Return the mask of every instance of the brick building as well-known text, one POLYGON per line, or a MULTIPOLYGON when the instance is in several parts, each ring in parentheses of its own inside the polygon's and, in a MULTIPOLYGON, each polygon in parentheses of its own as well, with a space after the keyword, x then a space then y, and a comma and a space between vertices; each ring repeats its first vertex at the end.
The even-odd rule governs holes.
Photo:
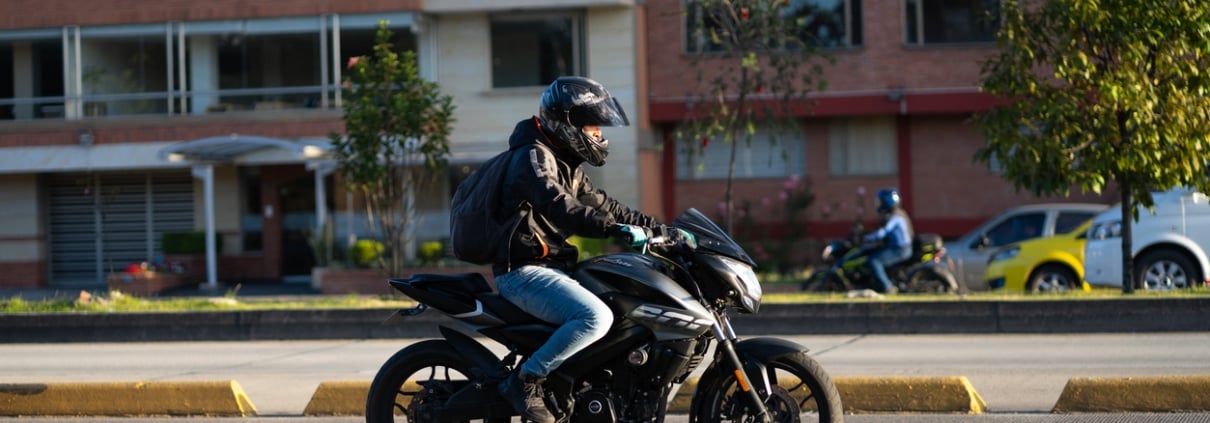
MULTIPOLYGON (((669 219, 690 206, 715 214, 723 183, 715 167, 691 167, 671 135, 684 114, 687 94, 692 88, 691 50, 681 0, 384 0, 341 2, 313 0, 210 1, 14 0, 0 6, 0 215, 0 287, 104 288, 106 277, 132 263, 158 260, 163 233, 213 230, 223 242, 216 249, 216 278, 225 281, 305 282, 314 263, 307 259, 309 237, 325 224, 334 226, 339 247, 354 237, 372 237, 324 155, 328 134, 342 132, 340 80, 347 58, 368 53, 378 21, 387 20, 402 47, 416 50, 424 77, 436 81, 457 105, 450 172, 443 183, 415 196, 421 221, 413 227, 416 241, 445 238, 449 195, 461 176, 502 148, 515 122, 536 112, 537 95, 555 74, 583 74, 603 82, 630 113, 631 127, 608 129, 612 152, 605 168, 589 170, 595 183, 623 201, 669 219)), ((792 8, 812 6, 844 23, 827 34, 836 63, 825 67, 829 90, 815 94, 812 111, 800 116, 806 136, 787 144, 790 161, 755 162, 772 151, 756 142, 734 191, 756 204, 776 196, 784 181, 796 174, 810 179, 819 198, 811 213, 813 236, 832 237, 848 228, 858 188, 900 187, 919 230, 953 236, 1009 206, 1046 200, 1019 193, 971 156, 983 140, 968 118, 993 101, 978 92, 979 61, 993 51, 988 29, 973 22, 990 2, 919 0, 790 0, 792 8)), ((716 160, 720 149, 708 149, 705 160, 716 160)), ((758 216, 766 226, 777 226, 770 216, 758 216)))
MULTIPOLYGON (((986 218, 1014 205, 1053 201, 1112 202, 1111 197, 1038 198, 1028 193, 1019 193, 986 165, 974 161, 974 152, 983 144, 983 136, 971 121, 973 113, 989 108, 995 100, 979 92, 980 63, 995 51, 995 23, 979 20, 998 2, 913 0, 879 1, 846 0, 790 1, 784 6, 797 12, 815 6, 815 14, 829 14, 833 19, 813 19, 817 22, 835 22, 839 25, 811 27, 835 64, 822 63, 827 90, 811 94, 813 105, 799 116, 805 135, 774 148, 757 140, 737 165, 735 199, 762 206, 776 200, 786 178, 796 174, 809 178, 818 197, 809 212, 811 236, 830 237, 844 234, 853 220, 858 190, 867 191, 867 207, 872 208, 872 194, 882 187, 898 187, 918 232, 934 232, 950 238, 961 235, 986 218), (782 153, 783 149, 791 159, 769 165, 767 159, 782 153)), ((700 92, 690 58, 695 48, 681 0, 652 0, 646 3, 647 66, 649 70, 648 104, 651 121, 666 142, 675 144, 674 130, 686 115, 687 93, 700 92)), ((664 208, 668 214, 693 206, 715 215, 721 200, 725 165, 693 172, 689 161, 725 164, 728 145, 714 141, 705 148, 704 159, 691 159, 682 148, 663 148, 664 208)), ((779 224, 764 206, 758 219, 773 227, 779 224)), ((871 224, 876 217, 871 209, 863 214, 871 224)))

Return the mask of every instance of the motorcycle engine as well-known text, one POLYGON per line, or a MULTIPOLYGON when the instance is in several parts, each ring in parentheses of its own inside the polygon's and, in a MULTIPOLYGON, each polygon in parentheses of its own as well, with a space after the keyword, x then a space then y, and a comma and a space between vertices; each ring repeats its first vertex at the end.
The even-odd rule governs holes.
POLYGON ((615 423, 617 420, 617 416, 613 402, 610 396, 605 392, 598 390, 590 390, 579 395, 575 403, 575 412, 573 413, 577 422, 602 423, 615 423))

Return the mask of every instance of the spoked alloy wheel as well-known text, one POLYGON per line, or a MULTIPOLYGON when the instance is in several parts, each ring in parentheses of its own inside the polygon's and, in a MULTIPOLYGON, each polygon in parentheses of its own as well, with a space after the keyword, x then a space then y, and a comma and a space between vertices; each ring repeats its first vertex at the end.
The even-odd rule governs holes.
POLYGON ((953 293, 957 291, 957 283, 954 277, 946 272, 925 268, 910 273, 906 291, 914 293, 929 293, 938 294, 953 293))
POLYGON ((1064 266, 1052 264, 1047 264, 1037 269, 1030 277, 1028 283, 1027 291, 1034 293, 1060 293, 1080 290, 1081 283, 1075 273, 1064 266))
MULTIPOLYGON (((773 386, 773 391, 765 403, 773 422, 782 423, 811 422, 842 422, 843 410, 839 394, 831 380, 819 364, 805 353, 784 356, 766 364, 769 381, 773 386)), ((723 422, 752 422, 756 419, 750 411, 748 394, 739 390, 733 372, 701 380, 698 391, 702 398, 694 400, 695 407, 691 411, 690 422, 714 423, 723 422)))
POLYGON ((1200 276, 1195 276, 1197 271, 1192 262, 1182 254, 1168 250, 1159 250, 1147 254, 1136 260, 1135 276, 1139 281, 1137 287, 1149 290, 1169 290, 1191 288, 1201 285, 1195 282, 1200 280, 1200 276))
MULTIPOLYGON (((443 340, 427 340, 412 345, 399 351, 384 363, 371 385, 366 404, 366 421, 371 423, 388 422, 440 422, 440 409, 453 393, 468 383, 469 367, 452 346, 443 340)), ((510 421, 506 418, 498 420, 504 422, 510 421)))

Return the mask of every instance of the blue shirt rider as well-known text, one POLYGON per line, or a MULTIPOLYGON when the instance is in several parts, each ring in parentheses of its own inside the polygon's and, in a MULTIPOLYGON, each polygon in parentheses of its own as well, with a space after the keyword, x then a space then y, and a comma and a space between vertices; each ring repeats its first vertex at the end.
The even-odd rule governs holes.
POLYGON ((913 231, 910 219, 901 207, 901 201, 898 191, 893 188, 881 189, 876 195, 877 209, 885 221, 882 227, 864 236, 864 240, 868 243, 880 243, 868 252, 869 256, 868 262, 873 274, 881 286, 877 290, 883 293, 896 293, 899 289, 890 281, 885 268, 910 259, 912 252, 912 243, 913 231))

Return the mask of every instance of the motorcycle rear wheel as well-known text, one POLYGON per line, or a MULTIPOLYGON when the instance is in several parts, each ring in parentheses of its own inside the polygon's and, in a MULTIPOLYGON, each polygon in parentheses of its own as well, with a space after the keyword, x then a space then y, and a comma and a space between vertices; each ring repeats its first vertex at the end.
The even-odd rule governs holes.
MULTIPOLYGON (((774 391, 765 402, 772 421, 777 423, 818 422, 839 423, 843 421, 843 407, 837 388, 819 363, 803 352, 783 356, 765 363, 768 376, 774 391)), ((690 423, 751 422, 755 418, 749 409, 747 394, 739 391, 735 375, 729 372, 719 372, 716 377, 700 380, 696 395, 702 395, 701 401, 695 400, 696 408, 691 410, 690 423)))
MULTIPOLYGON (((411 345, 399 351, 384 363, 372 382, 366 402, 366 423, 393 422, 397 421, 418 423, 439 422, 438 418, 431 413, 431 407, 436 407, 445 402, 457 387, 469 383, 470 367, 457 351, 446 340, 426 340, 411 345)), ((490 423, 509 422, 509 418, 484 420, 490 423)))

